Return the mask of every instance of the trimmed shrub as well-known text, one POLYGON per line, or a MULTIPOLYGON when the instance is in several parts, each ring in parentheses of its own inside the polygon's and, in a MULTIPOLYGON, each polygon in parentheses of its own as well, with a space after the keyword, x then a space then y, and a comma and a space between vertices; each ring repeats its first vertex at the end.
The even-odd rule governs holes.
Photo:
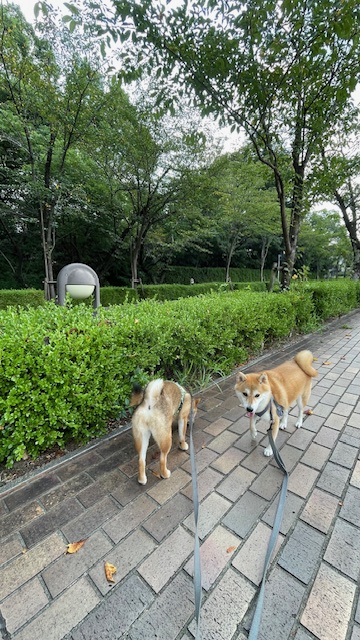
POLYGON ((16 306, 25 307, 29 306, 36 307, 41 306, 45 304, 44 293, 42 290, 31 289, 19 290, 6 290, 4 289, 0 291, 0 310, 5 309, 11 306, 18 307, 16 306))

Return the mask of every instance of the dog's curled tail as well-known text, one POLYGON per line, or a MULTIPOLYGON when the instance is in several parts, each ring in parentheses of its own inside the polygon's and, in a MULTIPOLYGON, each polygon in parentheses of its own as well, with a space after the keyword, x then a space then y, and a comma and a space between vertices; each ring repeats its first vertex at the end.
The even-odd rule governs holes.
POLYGON ((157 403, 159 399, 160 395, 163 390, 164 383, 163 379, 159 378, 150 382, 147 386, 145 390, 144 399, 145 403, 150 411, 157 403))
POLYGON ((296 354, 294 360, 298 365, 304 372, 306 374, 311 377, 316 377, 318 374, 317 370, 311 365, 314 359, 313 354, 308 350, 303 350, 296 354))

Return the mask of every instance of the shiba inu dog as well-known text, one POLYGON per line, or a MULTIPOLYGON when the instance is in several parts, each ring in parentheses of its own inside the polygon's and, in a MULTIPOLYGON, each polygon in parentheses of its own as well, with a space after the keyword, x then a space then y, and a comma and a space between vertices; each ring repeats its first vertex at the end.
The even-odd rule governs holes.
MULTIPOLYGON (((245 409, 250 420, 250 431, 253 440, 257 438, 256 421, 262 417, 271 422, 272 435, 275 443, 279 428, 286 429, 289 409, 296 401, 299 412, 296 427, 300 428, 303 423, 303 410, 308 402, 311 391, 312 378, 318 375, 312 364, 314 359, 312 353, 306 349, 296 354, 293 360, 287 361, 275 368, 262 372, 245 374, 240 371, 236 377, 235 392, 245 409)), ((273 452, 270 444, 264 451, 264 455, 271 456, 273 452)))
POLYGON ((132 419, 132 429, 136 451, 139 457, 138 482, 145 485, 147 481, 145 470, 146 462, 146 454, 151 434, 160 449, 160 474, 162 478, 169 478, 171 473, 167 466, 167 457, 172 445, 172 424, 175 418, 178 422, 179 444, 180 449, 187 450, 188 446, 185 440, 187 427, 192 403, 194 418, 196 414, 199 399, 192 399, 190 393, 178 384, 174 382, 161 379, 157 379, 150 382, 145 389, 134 387, 130 402, 130 406, 136 407, 132 419))

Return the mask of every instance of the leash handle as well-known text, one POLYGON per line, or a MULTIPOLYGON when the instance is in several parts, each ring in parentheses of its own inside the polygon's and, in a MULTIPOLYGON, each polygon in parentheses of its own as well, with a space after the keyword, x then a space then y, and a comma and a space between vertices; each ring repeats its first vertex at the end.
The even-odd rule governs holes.
POLYGON ((288 473, 274 442, 271 429, 271 426, 268 431, 268 436, 274 457, 279 467, 284 473, 280 495, 273 526, 266 553, 263 572, 260 589, 256 606, 249 633, 248 640, 256 640, 259 632, 264 599, 266 577, 271 558, 279 532, 282 520, 288 484, 288 473))
POLYGON ((189 426, 190 424, 189 435, 192 484, 193 502, 195 527, 194 538, 194 588, 195 610, 196 631, 195 640, 201 640, 200 623, 201 600, 202 596, 201 575, 200 548, 198 529, 199 511, 199 504, 198 489, 196 465, 195 454, 193 440, 193 425, 194 421, 193 402, 191 397, 191 404, 189 426))

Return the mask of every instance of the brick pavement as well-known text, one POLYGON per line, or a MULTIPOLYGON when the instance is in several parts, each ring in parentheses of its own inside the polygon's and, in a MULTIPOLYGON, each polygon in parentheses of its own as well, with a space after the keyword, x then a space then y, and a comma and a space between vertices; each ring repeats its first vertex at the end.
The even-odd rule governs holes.
MULTIPOLYGON (((138 485, 136 478, 137 464, 130 431, 126 431, 107 438, 60 461, 20 483, 0 488, 0 637, 9 640, 42 640, 191 639, 194 633, 193 532, 191 473, 188 453, 177 449, 176 434, 168 463, 173 475, 167 480, 157 479, 158 460, 153 445, 148 452, 150 470, 146 487, 138 485), (86 538, 86 543, 75 555, 65 554, 67 543, 86 538), (107 582, 104 571, 105 560, 118 567, 112 585, 107 582)), ((250 363, 247 369, 258 370, 280 363, 304 347, 313 350, 318 371, 310 404, 313 411, 299 431, 294 428, 295 411, 291 413, 287 431, 279 433, 278 444, 290 475, 285 511, 267 583, 259 640, 360 640, 359 574, 360 570, 360 310, 327 325, 324 330, 286 346, 250 363)), ((201 544, 203 590, 201 624, 203 640, 246 640, 249 630, 282 478, 274 460, 263 456, 267 425, 260 421, 257 447, 251 443, 247 420, 234 395, 234 374, 201 393, 201 402, 194 433, 201 504, 199 532, 201 544)))

